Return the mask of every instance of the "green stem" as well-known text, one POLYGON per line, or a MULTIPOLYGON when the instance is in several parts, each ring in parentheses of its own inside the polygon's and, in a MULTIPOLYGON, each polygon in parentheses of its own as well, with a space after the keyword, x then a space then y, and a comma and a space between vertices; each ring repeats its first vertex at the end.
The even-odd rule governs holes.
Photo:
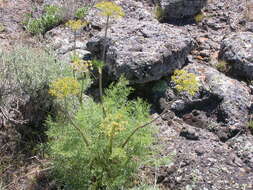
MULTIPOLYGON (((103 104, 103 83, 102 79, 103 77, 102 70, 103 72, 103 68, 102 66, 98 68, 99 74, 99 89, 100 99, 102 106, 104 118, 106 116, 106 112, 103 104)), ((105 42, 103 49, 102 60, 105 64, 106 61, 106 46, 107 38, 109 23, 109 18, 111 17, 107 16, 106 25, 104 38, 105 42)))
POLYGON ((161 114, 149 122, 144 124, 145 125, 142 125, 134 129, 131 134, 127 137, 125 141, 121 146, 123 148, 125 147, 130 140, 133 135, 138 131, 143 128, 153 123, 154 122, 167 112, 166 108, 161 114))
POLYGON ((103 112, 103 116, 106 117, 106 113, 103 102, 103 96, 102 81, 102 68, 98 68, 99 74, 99 92, 100 100, 102 107, 103 112))
POLYGON ((113 134, 115 131, 115 127, 113 127, 111 133, 110 132, 109 146, 109 153, 112 154, 112 150, 113 140, 113 134))
POLYGON ((107 39, 107 37, 109 25, 109 18, 111 17, 107 16, 106 25, 104 38, 105 42, 103 49, 102 59, 105 63, 106 62, 105 58, 106 60, 106 55, 105 57, 106 53, 106 47, 107 43, 106 45, 107 39))
POLYGON ((64 108, 63 112, 65 116, 73 127, 76 129, 81 136, 86 146, 89 147, 89 142, 85 135, 82 131, 74 122, 71 118, 71 117, 67 111, 67 101, 65 97, 64 99, 64 108))
POLYGON ((81 84, 80 98, 80 100, 79 101, 82 106, 83 103, 83 95, 84 85, 85 75, 83 72, 83 76, 81 84))
MULTIPOLYGON (((76 30, 74 30, 74 56, 77 56, 76 49, 76 30)), ((75 71, 73 68, 73 77, 76 78, 75 71)))
POLYGON ((102 68, 98 68, 99 76, 99 89, 100 101, 103 102, 103 93, 102 84, 103 86, 102 81, 102 68))
POLYGON ((81 130, 73 121, 69 116, 68 118, 69 120, 71 125, 78 131, 82 138, 87 147, 89 147, 89 142, 87 138, 86 139, 85 135, 81 130))

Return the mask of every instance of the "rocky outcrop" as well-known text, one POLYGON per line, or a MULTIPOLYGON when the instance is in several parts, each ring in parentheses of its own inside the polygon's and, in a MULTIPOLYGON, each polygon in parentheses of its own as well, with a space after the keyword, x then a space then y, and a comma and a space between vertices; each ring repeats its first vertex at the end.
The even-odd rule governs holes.
POLYGON ((228 64, 231 64, 232 70, 232 74, 236 76, 241 77, 248 80, 252 80, 253 78, 253 33, 249 32, 241 32, 237 33, 234 33, 226 37, 221 43, 221 45, 220 58, 228 62, 228 64))
POLYGON ((166 20, 181 19, 188 17, 192 17, 196 14, 207 4, 207 0, 160 0, 160 3, 161 7, 164 11, 164 16, 166 20))
POLYGON ((174 71, 175 69, 180 68, 185 64, 186 57, 193 47, 193 41, 188 35, 187 31, 176 28, 172 26, 158 23, 156 20, 150 21, 139 21, 135 19, 122 19, 110 27, 109 32, 110 38, 106 40, 103 38, 104 32, 103 30, 98 36, 92 38, 87 44, 87 49, 92 52, 93 55, 101 58, 103 48, 106 43, 106 50, 107 54, 106 59, 106 63, 110 74, 116 78, 124 74, 131 83, 145 83, 150 81, 157 80, 164 76, 166 76, 174 71))
POLYGON ((157 178, 157 183, 163 184, 167 189, 180 190, 184 189, 207 190, 215 190, 232 189, 236 190, 247 189, 249 190, 253 188, 252 183, 253 178, 252 173, 252 163, 253 165, 252 155, 253 151, 252 146, 253 141, 252 137, 248 137, 243 135, 238 138, 232 139, 229 142, 225 143, 220 142, 216 135, 206 130, 186 124, 179 118, 175 117, 170 124, 161 119, 156 122, 159 129, 158 139, 161 144, 166 147, 163 151, 163 159, 167 158, 167 162, 156 170, 155 174, 157 178))
POLYGON ((77 54, 81 57, 85 57, 85 56, 90 54, 91 53, 86 50, 87 36, 88 36, 90 31, 86 28, 83 29, 76 32, 76 37, 74 37, 74 32, 69 28, 65 26, 59 26, 49 31, 45 34, 45 38, 48 46, 50 47, 48 48, 53 48, 59 57, 66 62, 69 62, 70 58, 74 53, 79 53, 77 54), (86 32, 83 32, 83 30, 87 30, 86 32))
POLYGON ((173 92, 173 87, 166 90, 163 101, 160 101, 162 106, 166 108, 166 102, 173 102, 170 107, 173 110, 189 124, 202 128, 205 128, 215 133, 224 141, 234 136, 246 126, 248 121, 248 115, 251 102, 250 97, 250 90, 246 85, 228 77, 214 69, 213 68, 198 64, 191 64, 183 68, 190 72, 195 73, 200 81, 201 86, 199 92, 193 97, 189 97, 185 94, 177 95, 173 92), (196 110, 204 111, 208 117, 204 117, 203 114, 199 114, 196 110))

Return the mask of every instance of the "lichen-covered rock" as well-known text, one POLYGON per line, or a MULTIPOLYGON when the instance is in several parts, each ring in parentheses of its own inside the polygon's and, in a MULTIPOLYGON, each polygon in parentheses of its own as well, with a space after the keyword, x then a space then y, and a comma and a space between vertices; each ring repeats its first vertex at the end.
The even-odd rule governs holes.
POLYGON ((220 115, 218 119, 223 122, 229 125, 235 125, 240 123, 245 125, 248 120, 247 116, 249 112, 250 102, 251 104, 250 95, 250 91, 248 87, 244 84, 236 80, 230 78, 221 73, 214 69, 203 65, 194 64, 192 65, 188 65, 185 69, 196 74, 201 81, 203 90, 216 97, 221 100, 218 107, 217 106, 218 115, 220 115))
POLYGON ((251 32, 240 32, 238 33, 234 33, 226 37, 221 43, 221 45, 220 58, 226 61, 231 64, 232 68, 232 74, 241 77, 251 80, 253 79, 253 33, 251 32))
POLYGON ((209 122, 207 118, 205 123, 201 121, 197 123, 202 123, 203 126, 199 126, 197 127, 205 128, 215 133, 219 136, 221 140, 225 141, 234 136, 240 131, 242 131, 247 124, 249 111, 251 103, 250 94, 250 89, 244 84, 236 80, 230 78, 210 67, 205 66, 200 64, 191 64, 183 68, 190 72, 195 73, 199 80, 201 85, 200 90, 194 97, 187 96, 184 94, 178 94, 176 98, 172 92, 171 87, 167 90, 169 93, 165 92, 164 101, 160 101, 162 107, 166 107, 165 102, 172 101, 170 108, 176 112, 179 116, 185 119, 194 126, 196 126, 195 123, 199 120, 198 117, 191 117, 197 114, 195 110, 200 110, 205 112, 211 122, 209 122), (168 97, 172 95, 172 97, 168 97))
POLYGON ((164 15, 165 19, 171 20, 176 19, 181 19, 187 17, 191 17, 198 13, 207 3, 207 0, 160 0, 160 4, 162 8, 163 10, 164 8, 164 15))
POLYGON ((186 58, 193 46, 193 40, 188 36, 187 31, 179 29, 169 25, 160 24, 157 20, 149 21, 142 21, 128 18, 130 19, 123 19, 112 25, 109 30, 109 39, 105 40, 103 37, 105 31, 103 31, 91 39, 87 44, 87 49, 95 56, 101 58, 103 48, 106 43, 106 53, 107 51, 106 62, 109 73, 116 78, 124 74, 131 83, 143 83, 159 79, 164 76, 166 76, 171 73, 176 69, 182 67, 185 63, 186 58))

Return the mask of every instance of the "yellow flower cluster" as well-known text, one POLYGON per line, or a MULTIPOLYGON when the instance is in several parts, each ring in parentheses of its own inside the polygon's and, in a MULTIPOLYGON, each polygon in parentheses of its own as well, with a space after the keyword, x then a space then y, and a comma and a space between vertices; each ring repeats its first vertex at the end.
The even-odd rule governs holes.
POLYGON ((107 136, 112 137, 118 134, 119 132, 124 130, 126 125, 127 125, 127 122, 122 114, 118 113, 114 114, 110 114, 106 117, 102 123, 102 128, 107 136))
POLYGON ((76 79, 69 77, 65 77, 63 78, 58 79, 53 82, 52 81, 51 87, 49 91, 49 94, 53 95, 51 96, 56 96, 58 98, 65 98, 70 95, 75 95, 79 93, 80 93, 80 85, 76 79))
POLYGON ((70 27, 71 29, 75 31, 81 29, 81 28, 86 26, 88 23, 87 21, 83 21, 79 19, 80 20, 69 20, 66 24, 66 26, 70 27))
POLYGON ((76 54, 75 54, 71 56, 71 61, 70 63, 74 71, 81 72, 81 73, 85 72, 84 73, 89 71, 89 69, 92 69, 92 64, 91 60, 83 60, 76 54))
POLYGON ((101 15, 103 16, 116 17, 114 18, 122 17, 126 14, 124 12, 122 8, 123 7, 118 6, 116 3, 107 1, 103 1, 101 2, 96 4, 95 7, 99 9, 101 11, 101 15))
POLYGON ((196 75, 192 73, 189 73, 185 70, 175 70, 174 74, 171 79, 176 85, 176 89, 180 92, 185 91, 183 92, 188 92, 189 94, 193 96, 199 89, 199 81, 197 79, 196 75))

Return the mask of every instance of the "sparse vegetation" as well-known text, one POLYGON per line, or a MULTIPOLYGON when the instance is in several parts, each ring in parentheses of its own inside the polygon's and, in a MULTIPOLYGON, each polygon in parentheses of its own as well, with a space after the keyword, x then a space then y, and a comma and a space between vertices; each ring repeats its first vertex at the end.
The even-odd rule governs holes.
POLYGON ((0 25, 0 33, 5 31, 5 27, 1 22, 0 25))
POLYGON ((247 8, 245 12, 245 15, 246 19, 250 21, 251 23, 253 20, 253 5, 252 1, 248 0, 246 2, 246 8, 247 8))
MULTIPOLYGON (((5 184, 9 184, 19 174, 20 170, 26 163, 32 161, 26 157, 37 155, 43 150, 38 148, 45 138, 45 125, 43 125, 48 113, 53 112, 52 108, 53 103, 53 98, 48 93, 48 87, 51 81, 64 76, 71 76, 71 70, 68 65, 57 60, 52 51, 36 48, 31 48, 24 46, 18 46, 14 49, 9 51, 3 50, 0 54, 0 115, 1 137, 4 141, 0 141, 1 150, 0 153, 0 171, 1 179, 5 184)), ((58 107, 54 107, 55 111, 58 107)), ((40 146, 44 148, 46 146, 40 146)))
POLYGON ((155 16, 158 21, 162 21, 163 20, 165 16, 165 12, 161 6, 157 4, 155 7, 154 12, 155 16))
POLYGON ((89 6, 85 6, 83 7, 77 8, 77 10, 75 12, 75 17, 78 19, 85 19, 83 18, 87 15, 90 8, 89 6))
MULTIPOLYGON (((234 59, 240 58, 243 67, 248 68, 244 62, 248 60, 249 51, 248 36, 243 34, 250 30, 249 11, 244 19, 241 10, 246 10, 245 2, 233 2, 236 6, 213 4, 203 9, 205 14, 189 15, 192 11, 177 3, 157 5, 153 13, 158 21, 150 17, 150 5, 142 2, 119 2, 123 7, 118 6, 114 1, 88 1, 74 0, 46 1, 40 0, 19 2, 8 0, 0 0, 3 15, 0 24, 0 181, 0 190, 21 189, 102 190, 149 190, 206 187, 211 183, 215 189, 251 188, 246 168, 251 164, 249 157, 251 153, 252 137, 248 132, 253 133, 252 108, 250 97, 251 82, 243 83, 236 80, 236 70, 230 69, 233 63, 237 64, 237 60, 228 62, 220 61, 216 66, 218 70, 231 75, 225 76, 211 67, 219 57, 227 57, 220 49, 229 50, 229 41, 223 41, 229 32, 238 32, 236 39, 242 35, 242 43, 235 43, 234 59), (231 155, 240 165, 226 163, 223 158, 228 161, 231 155), (181 70, 175 70, 170 77, 163 75, 179 66, 183 66, 181 70), (239 169, 242 174, 239 181, 232 172, 239 169), (111 20, 125 16, 123 8, 129 15, 121 21, 111 20), (24 16, 27 12, 23 25, 27 32, 23 32, 20 23, 24 16), (104 17, 105 24, 103 30, 101 25, 102 21, 97 12, 104 17), (205 16, 212 18, 208 23, 202 23, 205 16), (175 16, 169 12, 171 7, 179 14, 175 16), (138 96, 144 97, 153 104, 149 105, 138 96), (233 18, 239 18, 239 23, 228 22, 233 18), (18 47, 15 40, 20 40, 24 43, 18 47), (229 145, 229 150, 224 147, 222 141, 229 145), (124 75, 120 77, 118 73, 126 73, 127 80, 124 75), (224 10, 234 13, 224 15, 224 10), (217 147, 224 155, 217 154, 217 147), (41 46, 51 47, 57 52, 41 46), (215 176, 221 176, 220 180, 215 180, 215 176), (158 22, 169 21, 165 25, 158 22), (249 127, 244 134, 244 126, 249 127), (132 21, 129 26, 126 21, 132 21), (48 33, 54 27, 58 28, 48 33), (174 5, 182 8, 175 9, 174 5), (246 183, 240 186, 241 181, 246 183), (244 121, 249 117, 249 122, 244 121)), ((198 13, 197 1, 196 6, 192 3, 188 5, 198 13)))
POLYGON ((204 13, 202 12, 198 13, 198 14, 194 16, 194 20, 196 23, 200 23, 205 17, 204 13))
POLYGON ((44 12, 42 16, 38 18, 34 18, 33 19, 32 14, 28 14, 25 20, 24 21, 25 27, 27 31, 34 35, 39 34, 43 34, 54 27, 58 25, 63 21, 63 17, 61 15, 61 8, 54 5, 49 5, 44 8, 44 12))
POLYGON ((226 61, 222 60, 219 60, 218 64, 216 64, 217 71, 218 70, 221 72, 227 73, 231 68, 231 64, 226 61))
POLYGON ((249 128, 252 134, 253 134, 253 120, 251 119, 248 124, 248 128, 249 128))

